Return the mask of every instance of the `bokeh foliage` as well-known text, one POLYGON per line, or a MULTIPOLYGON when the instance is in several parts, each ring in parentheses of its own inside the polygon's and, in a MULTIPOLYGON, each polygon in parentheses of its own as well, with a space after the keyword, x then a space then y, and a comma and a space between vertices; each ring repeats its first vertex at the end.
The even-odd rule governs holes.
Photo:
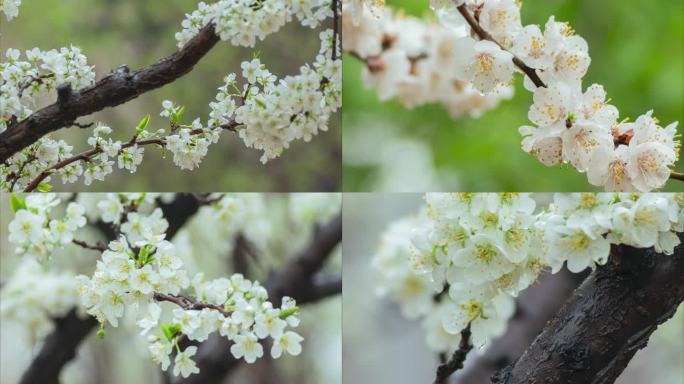
MULTIPOLYGON (((377 124, 390 125, 402 136, 424 141, 433 149, 435 167, 455 172, 459 178, 459 189, 473 191, 577 191, 600 190, 587 183, 586 176, 567 166, 547 167, 520 149, 521 137, 517 131, 519 126, 529 124, 527 114, 533 96, 522 87, 522 76, 516 75, 516 96, 476 119, 465 116, 454 121, 440 105, 430 105, 408 110, 395 101, 380 103, 374 91, 365 89, 361 76, 362 64, 348 55, 344 58, 344 103, 343 118, 345 135, 362 133, 377 124)), ((584 80, 585 87, 593 83, 603 84, 614 105, 620 110, 621 118, 635 118, 651 109, 664 125, 679 120, 679 134, 684 123, 684 3, 680 0, 664 0, 656 3, 632 0, 526 0, 522 8, 522 24, 544 24, 552 14, 560 21, 569 21, 579 35, 587 40, 592 63, 584 80)), ((344 191, 365 190, 374 176, 374 168, 344 164, 344 191)), ((388 0, 389 4, 417 16, 432 16, 427 1, 403 0, 388 0)), ((682 191, 684 187, 681 182, 669 181, 664 191, 682 191)), ((675 168, 681 173, 684 167, 681 157, 675 168)))

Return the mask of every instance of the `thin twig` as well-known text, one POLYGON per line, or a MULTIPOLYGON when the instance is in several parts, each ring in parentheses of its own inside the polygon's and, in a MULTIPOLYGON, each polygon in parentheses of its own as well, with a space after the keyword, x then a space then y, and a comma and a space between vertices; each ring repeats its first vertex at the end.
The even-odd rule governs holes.
MULTIPOLYGON (((96 147, 61 161, 51 166, 42 172, 25 187, 24 192, 33 192, 40 184, 44 180, 55 171, 75 162, 80 161, 90 161, 97 155, 103 152, 102 147, 96 147)), ((157 145, 165 148, 167 136, 157 138, 139 141, 133 139, 122 145, 118 153, 119 155, 124 150, 137 145, 138 146, 157 145)), ((228 130, 234 132, 239 124, 233 121, 224 125, 207 128, 211 130, 220 129, 228 130)), ((195 129, 190 132, 191 135, 198 135, 205 132, 205 129, 195 129)))
POLYGON ((216 310, 226 317, 230 316, 230 311, 228 311, 224 308, 219 305, 209 303, 199 302, 193 302, 191 299, 181 295, 176 295, 166 294, 155 292, 152 297, 157 301, 162 302, 164 301, 173 303, 177 305, 186 310, 201 310, 206 308, 216 310))
POLYGON ((673 171, 670 175, 670 179, 678 180, 680 181, 684 181, 684 174, 682 173, 678 173, 673 171))
POLYGON ((23 92, 30 87, 35 83, 39 85, 43 84, 44 80, 49 79, 54 77, 54 73, 48 73, 50 74, 45 74, 38 77, 34 77, 30 78, 27 82, 20 87, 19 92, 19 97, 23 96, 23 92))
MULTIPOLYGON (((458 11, 464 18, 474 32, 483 40, 488 40, 495 43, 503 50, 509 52, 486 31, 480 26, 478 21, 475 18, 468 10, 466 4, 463 4, 457 7, 458 11)), ((547 87, 539 77, 534 69, 530 67, 519 58, 511 53, 513 56, 513 63, 530 78, 536 87, 547 87)))
POLYGON ((11 176, 13 179, 10 186, 9 191, 9 192, 13 192, 17 182, 22 176, 22 174, 27 165, 32 162, 36 160, 37 160, 37 158, 35 154, 35 147, 28 156, 27 158, 22 164, 17 172, 13 174, 11 174, 7 177, 11 176))
POLYGON ((438 366, 434 384, 445 384, 450 375, 462 368, 467 355, 473 347, 470 339, 471 335, 471 324, 469 323, 461 332, 461 340, 458 348, 447 362, 438 366))
POLYGON ((90 244, 86 242, 81 240, 73 239, 72 242, 77 245, 85 249, 96 250, 94 251, 104 252, 107 248, 106 246, 100 243, 94 244, 90 244))

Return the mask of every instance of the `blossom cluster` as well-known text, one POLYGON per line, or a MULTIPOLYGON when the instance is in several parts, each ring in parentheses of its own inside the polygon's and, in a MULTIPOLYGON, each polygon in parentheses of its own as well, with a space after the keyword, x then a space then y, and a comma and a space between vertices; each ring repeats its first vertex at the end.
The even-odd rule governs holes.
POLYGON ((400 304, 404 315, 411 318, 422 318, 430 348, 443 352, 456 347, 462 330, 470 324, 474 346, 484 347, 495 337, 503 333, 507 322, 514 312, 514 298, 523 290, 535 282, 540 273, 549 270, 554 273, 566 265, 571 272, 578 272, 607 263, 612 245, 624 244, 639 248, 654 247, 657 252, 672 254, 680 241, 677 233, 684 232, 684 194, 644 194, 610 193, 556 194, 548 207, 541 209, 530 195, 522 194, 448 194, 434 193, 425 195, 426 206, 417 216, 394 222, 382 236, 381 245, 373 260, 373 265, 380 275, 380 292, 389 296, 400 304))
MULTIPOLYGON (((205 341, 211 333, 216 332, 232 341, 230 352, 237 359, 243 358, 247 363, 253 363, 264 354, 263 340, 268 338, 272 339, 271 358, 280 358, 284 352, 293 355, 300 355, 303 338, 287 327, 295 327, 300 323, 296 314, 299 310, 292 298, 284 297, 280 308, 275 308, 268 298, 266 290, 257 282, 249 281, 239 274, 204 282, 202 274, 198 274, 193 280, 192 284, 196 297, 201 303, 202 308, 192 309, 200 305, 193 305, 189 308, 174 308, 172 322, 161 325, 163 335, 149 335, 149 349, 153 360, 161 365, 162 370, 166 370, 170 363, 169 355, 178 344, 180 336, 185 335, 189 340, 205 341)), ((182 352, 177 353, 175 358, 174 375, 182 374, 185 378, 192 373, 197 373, 198 369, 190 357, 196 352, 196 347, 188 347, 182 352)), ((143 334, 157 324, 161 310, 157 304, 151 304, 148 313, 137 323, 143 328, 143 334)))
MULTIPOLYGON (((36 47, 25 52, 25 61, 20 60, 21 52, 11 48, 6 51, 6 62, 0 63, 0 133, 4 132, 11 121, 14 117, 19 121, 26 119, 33 112, 31 108, 38 96, 46 94, 62 84, 68 84, 75 89, 83 88, 93 84, 95 78, 94 67, 88 65, 87 59, 76 46, 56 50, 42 51, 36 47)), ((5 2, 5 7, 13 2, 5 2)))
POLYGON ((86 141, 90 147, 79 155, 73 152, 74 147, 63 140, 55 140, 48 136, 43 137, 36 142, 10 158, 0 169, 0 189, 9 191, 22 190, 26 188, 45 172, 45 176, 37 189, 42 191, 51 189, 52 177, 58 176, 63 184, 74 183, 82 178, 85 185, 90 185, 95 180, 103 181, 105 177, 113 172, 114 167, 127 170, 132 173, 136 171, 138 166, 143 162, 144 148, 142 144, 157 144, 161 146, 167 143, 163 140, 164 129, 153 132, 144 130, 150 118, 146 117, 136 129, 135 140, 131 141, 114 140, 110 137, 114 131, 111 127, 98 123, 86 141))
POLYGON ((74 278, 73 273, 65 271, 59 272, 48 271, 33 258, 23 258, 16 267, 13 273, 3 286, 0 295, 0 317, 4 319, 11 319, 26 326, 34 340, 42 339, 54 329, 53 319, 64 316, 76 306, 78 284, 74 278))
MULTIPOLYGON (((81 308, 101 323, 100 336, 104 336, 106 326, 118 327, 124 317, 135 319, 142 335, 148 337, 150 357, 166 371, 174 360, 173 374, 186 377, 199 371, 192 358, 197 347, 189 347, 181 351, 179 344, 181 337, 200 342, 207 340, 210 334, 217 333, 231 341, 230 351, 233 357, 251 363, 263 356, 267 344, 274 359, 284 354, 297 355, 301 353, 302 337, 291 329, 299 324, 298 314, 299 310, 294 299, 283 296, 279 308, 269 301, 266 289, 257 282, 245 279, 241 274, 205 281, 202 272, 190 277, 185 267, 183 250, 166 239, 169 224, 155 202, 169 199, 163 194, 107 194, 103 196, 85 196, 63 204, 56 194, 28 194, 25 200, 13 194, 12 206, 16 213, 9 226, 9 240, 17 246, 17 253, 23 257, 19 268, 2 291, 2 315, 26 321, 38 337, 43 337, 53 327, 52 319, 63 315, 74 307, 81 308), (91 275, 74 275, 70 272, 46 272, 49 254, 72 243, 102 253, 91 275), (74 232, 85 225, 85 206, 89 207, 89 218, 111 226, 120 236, 105 247, 93 246, 74 238, 74 232), (62 205, 67 205, 65 219, 54 219, 62 205)), ((214 205, 205 207, 220 216, 231 214, 229 221, 244 225, 253 207, 258 207, 258 202, 241 195, 221 196, 214 205)))
POLYGON ((12 207, 16 212, 14 219, 9 223, 9 241, 15 245, 15 253, 19 255, 25 255, 41 261, 47 260, 54 250, 72 242, 74 238, 74 232, 86 224, 85 209, 82 205, 72 202, 67 205, 66 212, 62 218, 55 218, 53 208, 60 204, 60 199, 54 194, 41 194, 28 195, 25 200, 13 195, 12 207))
POLYGON ((365 85, 376 90, 380 100, 388 100, 396 97, 406 108, 431 103, 441 103, 454 118, 467 114, 478 116, 484 112, 497 106, 501 100, 512 97, 514 89, 510 86, 501 86, 497 91, 485 95, 481 94, 471 82, 458 78, 456 72, 459 57, 457 42, 468 35, 465 28, 454 29, 413 17, 398 14, 389 8, 378 8, 374 3, 364 6, 359 2, 343 2, 343 46, 346 51, 359 57, 365 62, 363 77, 365 85))
MULTIPOLYGON (((103 180, 116 166, 134 173, 142 162, 146 146, 159 146, 172 152, 174 164, 185 170, 194 170, 207 154, 209 145, 217 143, 223 130, 236 131, 246 146, 264 151, 261 162, 278 157, 293 140, 310 141, 318 132, 327 130, 330 117, 341 107, 341 62, 338 57, 339 43, 333 29, 320 33, 321 47, 314 63, 302 66, 299 74, 279 79, 268 71, 258 58, 241 64, 246 82, 242 90, 238 87, 235 74, 228 75, 211 106, 210 119, 205 127, 199 118, 188 124, 181 124, 184 109, 167 100, 162 103, 163 109, 160 115, 170 120, 170 130, 147 131, 148 117, 142 119, 130 141, 113 140, 111 127, 99 124, 88 141, 90 149, 74 155, 72 146, 61 140, 43 137, 13 156, 0 166, 0 189, 10 191, 21 190, 50 190, 52 176, 61 176, 62 183, 75 183, 80 177, 89 186, 93 180, 103 180)), ((333 16, 332 0, 282 1, 259 1, 225 0, 209 5, 204 3, 183 22, 184 30, 177 35, 181 46, 208 23, 213 23, 217 34, 236 45, 253 46, 256 38, 262 39, 296 17, 305 26, 316 28, 324 20, 333 16)), ((2 80, 0 99, 0 134, 8 125, 27 118, 33 111, 29 108, 37 95, 67 84, 77 89, 93 84, 95 73, 77 47, 42 52, 36 48, 26 52, 28 61, 19 61, 19 51, 11 49, 7 52, 8 61, 0 65, 2 80)))
POLYGON ((278 359, 284 351, 295 356, 300 353, 302 336, 285 328, 298 326, 299 321, 296 315, 298 308, 293 299, 283 297, 283 305, 276 309, 269 300, 267 292, 259 283, 247 280, 239 274, 204 282, 202 273, 198 274, 190 281, 173 244, 165 240, 162 229, 167 225, 161 216, 132 217, 136 213, 130 213, 120 230, 127 235, 110 243, 108 248, 103 254, 92 277, 78 276, 82 303, 90 314, 96 317, 103 327, 106 322, 115 327, 127 311, 134 313, 143 336, 156 327, 162 331, 148 336, 151 359, 165 370, 170 366, 172 352, 176 349, 173 374, 185 377, 200 372, 192 358, 198 348, 193 345, 180 352, 179 341, 184 334, 188 339, 203 342, 212 333, 216 332, 234 342, 229 350, 236 359, 242 358, 250 364, 263 356, 263 347, 259 341, 270 337, 272 341, 271 356, 278 359), (168 301, 178 306, 172 312, 172 320, 167 323, 161 322, 162 308, 159 302, 168 301), (191 289, 194 293, 194 299, 180 295, 181 291, 191 289), (131 247, 129 240, 136 246, 131 247))
POLYGON ((433 28, 428 34, 421 32, 421 22, 410 19, 394 26, 383 17, 376 21, 371 14, 369 2, 348 2, 348 10, 355 13, 347 17, 354 33, 345 34, 345 49, 355 50, 379 71, 374 76, 368 68, 364 73, 381 92, 381 99, 396 96, 409 99, 408 105, 426 93, 430 95, 438 94, 432 81, 445 76, 453 76, 457 83, 449 79, 436 81, 443 87, 466 83, 485 96, 499 97, 502 91, 507 94, 515 72, 524 72, 524 86, 534 94, 534 102, 527 115, 534 126, 522 126, 519 130, 523 137, 522 148, 548 166, 569 163, 581 173, 586 173, 591 184, 603 187, 606 191, 627 192, 646 192, 663 187, 680 152, 680 143, 676 137, 676 122, 662 128, 649 111, 632 122, 618 121, 619 111, 610 102, 602 85, 594 84, 583 90, 582 82, 591 62, 587 42, 572 29, 568 23, 556 21, 554 16, 550 17, 542 30, 538 25, 521 25, 520 2, 513 0, 431 0, 431 6, 443 26, 433 28), (436 73, 423 73, 423 58, 426 53, 431 62, 440 60, 436 73), (424 52, 424 47, 434 46, 435 53, 424 52), (410 81, 405 81, 406 73, 411 73, 410 81))
POLYGON ((327 130, 330 117, 341 107, 341 60, 333 57, 333 47, 340 42, 333 41, 334 35, 332 29, 320 33, 321 47, 313 66, 305 65, 300 68, 299 74, 279 79, 266 68, 258 58, 242 63, 242 75, 246 81, 243 91, 238 87, 235 74, 228 75, 223 86, 219 88, 215 101, 210 104, 212 110, 208 124, 212 126, 220 126, 233 123, 239 125, 239 135, 246 146, 263 151, 262 163, 277 157, 295 140, 310 141, 318 132, 327 130))
POLYGON ((237 46, 253 47, 257 39, 262 40, 268 35, 276 32, 295 17, 304 26, 315 28, 325 19, 333 16, 332 5, 332 0, 257 0, 221 0, 211 4, 200 2, 197 9, 186 16, 182 23, 183 30, 175 35, 179 47, 183 46, 203 28, 210 23, 214 24, 214 29, 221 39, 237 46))
POLYGON ((0 11, 4 13, 8 21, 18 16, 18 11, 21 4, 21 0, 0 0, 0 11))

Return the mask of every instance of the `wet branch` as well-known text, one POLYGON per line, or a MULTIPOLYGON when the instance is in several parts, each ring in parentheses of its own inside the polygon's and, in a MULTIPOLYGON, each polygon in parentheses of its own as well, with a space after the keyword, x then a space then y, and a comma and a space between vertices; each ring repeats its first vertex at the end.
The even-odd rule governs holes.
POLYGON ((134 72, 129 72, 127 67, 123 67, 89 87, 77 91, 61 92, 56 102, 34 113, 25 120, 10 125, 6 131, 0 134, 0 162, 4 162, 13 155, 32 144, 45 135, 61 128, 73 125, 77 118, 95 113, 108 107, 113 107, 129 101, 145 93, 170 83, 190 72, 196 63, 210 51, 219 40, 213 25, 209 24, 178 51, 150 66, 134 72))
MULTIPOLYGON (((684 246, 680 244, 672 255, 657 254, 653 249, 639 249, 626 246, 613 246, 609 262, 592 273, 580 286, 522 355, 513 363, 496 373, 492 381, 500 384, 540 382, 567 383, 613 383, 625 368, 636 352, 646 346, 649 338, 658 326, 673 316, 678 306, 684 299, 684 246)), ((684 234, 679 233, 680 240, 684 240, 684 234)))

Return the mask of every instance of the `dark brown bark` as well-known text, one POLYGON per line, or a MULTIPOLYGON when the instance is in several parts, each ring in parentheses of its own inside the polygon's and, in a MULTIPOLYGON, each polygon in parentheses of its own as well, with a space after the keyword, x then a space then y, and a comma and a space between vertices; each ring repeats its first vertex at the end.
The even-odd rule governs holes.
POLYGON ((458 349, 454 351, 454 352, 449 360, 438 366, 435 381, 434 379, 434 384, 445 384, 451 375, 456 371, 462 368, 465 360, 469 352, 472 350, 473 346, 470 339, 471 335, 470 323, 461 332, 461 338, 458 349))
MULTIPOLYGON (((300 252, 296 255, 280 270, 271 275, 265 285, 269 293, 269 297, 275 306, 280 306, 283 297, 288 296, 296 299, 298 306, 342 293, 341 278, 317 280, 316 276, 342 238, 342 217, 338 215, 328 223, 317 229, 313 240, 300 252)), ((200 346, 196 362, 201 372, 179 380, 175 383, 190 384, 219 383, 242 361, 234 358, 229 352, 230 342, 222 337, 209 337, 211 338, 200 346)), ((270 359, 269 351, 264 349, 264 358, 270 359)))
POLYGON ((195 64, 210 51, 219 40, 212 23, 204 28, 180 50, 150 66, 134 72, 129 72, 127 67, 122 67, 100 80, 92 86, 76 91, 66 87, 59 87, 58 101, 34 113, 25 120, 9 126, 7 130, 0 135, 0 162, 4 162, 13 155, 35 142, 43 136, 64 127, 72 126, 77 118, 89 115, 109 107, 117 106, 133 99, 149 91, 156 89, 172 82, 191 71, 195 64))
POLYGON ((342 240, 342 215, 338 214, 334 219, 322 226, 316 228, 313 241, 296 255, 281 269, 273 273, 269 278, 266 285, 269 295, 273 298, 272 302, 276 306, 280 306, 280 301, 283 296, 295 297, 301 303, 317 300, 317 296, 314 287, 314 275, 321 270, 331 253, 342 240))
MULTIPOLYGON (((80 345, 99 324, 93 317, 79 318, 73 310, 64 317, 55 320, 55 329, 46 339, 39 353, 26 370, 20 380, 20 384, 59 384, 59 376, 64 365, 74 358, 80 345)), ((169 224, 167 235, 170 240, 199 208, 199 202, 191 195, 177 195, 176 199, 169 204, 159 204, 169 224)), ((118 235, 111 226, 100 223, 98 226, 109 241, 116 239, 118 235)))
POLYGON ((627 246, 614 246, 608 264, 599 268, 586 279, 518 360, 496 374, 492 379, 494 383, 520 383, 607 384, 615 381, 637 351, 646 345, 650 336, 658 326, 671 317, 684 299, 684 246, 680 245, 671 256, 656 253, 653 249, 638 249, 627 246))
POLYGON ((46 339, 40 351, 33 360, 21 379, 20 384, 59 384, 59 375, 63 366, 75 357, 77 349, 82 342, 98 324, 96 319, 89 316, 84 319, 77 316, 75 310, 71 310, 66 316, 55 320, 55 329, 46 339))

